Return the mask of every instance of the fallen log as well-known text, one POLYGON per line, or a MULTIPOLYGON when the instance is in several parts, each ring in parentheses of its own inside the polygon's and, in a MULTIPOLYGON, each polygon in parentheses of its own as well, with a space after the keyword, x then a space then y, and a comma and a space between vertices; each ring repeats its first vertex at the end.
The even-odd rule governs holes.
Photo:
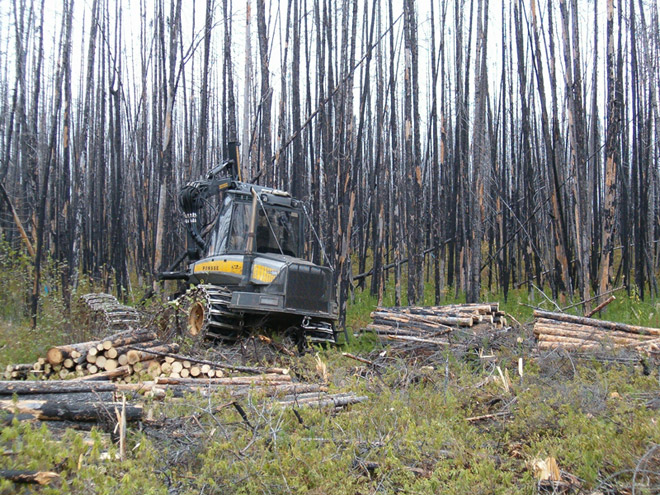
POLYGON ((160 353, 167 354, 177 352, 180 346, 176 343, 162 345, 151 348, 146 348, 143 350, 130 349, 127 353, 127 363, 133 365, 138 362, 152 359, 160 353))
POLYGON ((430 323, 434 323, 447 326, 463 326, 468 327, 473 325, 474 319, 471 317, 444 316, 439 314, 429 313, 410 314, 394 311, 385 312, 383 311, 376 311, 371 314, 371 318, 378 317, 376 318, 386 319, 394 321, 398 320, 402 322, 416 321, 430 323))
POLYGON ((69 380, 52 380, 48 381, 0 381, 0 396, 10 396, 14 394, 20 395, 25 394, 71 394, 85 392, 92 392, 115 391, 116 385, 108 382, 104 383, 84 382, 69 380))
POLYGON ((604 341, 600 342, 596 341, 590 341, 578 338, 574 338, 561 336, 541 334, 538 337, 539 342, 544 342, 563 343, 580 345, 591 346, 596 346, 605 347, 608 343, 604 341))
MULTIPOLYGON (((0 409, 15 414, 30 414, 40 420, 59 421, 63 420, 74 421, 98 421, 104 419, 112 419, 114 408, 121 408, 123 404, 112 402, 108 403, 100 402, 78 402, 75 397, 71 400, 46 400, 22 401, 0 400, 0 409)), ((142 406, 136 405, 126 405, 126 417, 128 421, 136 421, 142 418, 142 406)))
MULTIPOLYGON (((171 353, 163 353, 152 350, 151 353, 160 357, 177 359, 182 360, 187 360, 193 363, 202 365, 206 364, 214 368, 229 369, 227 370, 256 374, 277 374, 288 375, 289 370, 285 368, 250 367, 244 366, 237 366, 229 364, 200 359, 190 358, 192 357, 171 353)), ((131 347, 131 349, 138 350, 144 350, 137 347, 131 347)))
POLYGON ((441 319, 433 315, 403 313, 379 311, 374 311, 369 315, 373 319, 379 319, 385 321, 397 322, 401 324, 405 324, 420 323, 434 327, 437 326, 447 330, 451 330, 451 327, 437 320, 441 319))
POLYGON ((52 365, 56 365, 62 363, 67 358, 71 356, 72 352, 87 353, 89 349, 94 348, 98 344, 97 340, 88 342, 73 344, 58 346, 50 348, 47 352, 47 361, 52 365))
POLYGON ((393 326, 373 323, 366 326, 365 330, 374 332, 380 335, 386 335, 390 334, 395 335, 402 335, 414 337, 421 337, 446 334, 448 332, 444 330, 437 331, 435 330, 426 332, 424 331, 417 331, 410 328, 404 328, 393 326))
POLYGON ((9 470, 0 470, 0 478, 6 479, 16 483, 24 483, 46 485, 59 478, 60 476, 58 473, 45 471, 10 470, 9 470))
POLYGON ((611 296, 596 307, 590 311, 587 312, 584 316, 588 318, 593 316, 595 314, 603 309, 615 300, 616 300, 616 297, 612 295, 613 296, 611 296))
POLYGON ((566 342, 560 343, 549 341, 539 341, 537 345, 538 349, 543 351, 546 350, 554 350, 558 348, 558 347, 567 350, 591 351, 596 350, 603 350, 603 346, 599 344, 595 344, 583 342, 578 343, 566 342))
POLYGON ((641 335, 660 336, 660 329, 656 328, 637 326, 614 322, 607 321, 560 313, 556 313, 538 310, 534 310, 534 316, 537 318, 544 318, 552 320, 591 326, 608 330, 616 330, 628 333, 641 335))
MULTIPOLYGON (((313 392, 327 392, 328 388, 326 386, 315 384, 301 384, 282 383, 278 384, 262 384, 257 391, 259 393, 267 397, 297 394, 313 392)), ((231 388, 230 395, 233 397, 243 397, 255 392, 255 388, 251 385, 240 385, 231 388)))
POLYGON ((443 346, 449 345, 449 342, 437 339, 433 339, 412 337, 399 335, 386 335, 387 339, 392 340, 407 342, 411 342, 431 344, 438 345, 445 345, 443 346))
POLYGON ((534 332, 536 336, 547 335, 552 335, 576 338, 585 340, 602 341, 607 341, 623 345, 635 344, 646 341, 653 340, 653 337, 641 336, 615 331, 603 331, 596 328, 583 325, 571 324, 566 323, 558 324, 554 323, 550 320, 540 319, 534 326, 534 332))
MULTIPOLYGON (((53 400, 58 401, 63 399, 66 400, 74 400, 80 402, 114 402, 114 391, 90 391, 88 392, 66 392, 58 394, 48 393, 23 394, 17 395, 18 400, 23 401, 48 401, 53 400)), ((11 400, 6 396, 2 396, 0 399, 11 400)))
POLYGON ((131 374, 132 368, 128 365, 118 367, 114 370, 110 371, 106 371, 81 377, 75 378, 72 380, 79 381, 111 380, 109 379, 116 378, 126 376, 131 374))
POLYGON ((499 303, 495 302, 496 303, 465 303, 453 304, 438 306, 405 306, 396 308, 378 307, 377 310, 380 311, 381 309, 390 310, 405 311, 411 309, 428 311, 433 312, 469 311, 473 311, 482 314, 489 314, 499 312, 499 303))
MULTIPOLYGON (((52 347, 47 352, 47 360, 52 365, 56 365, 62 363, 67 358, 77 359, 82 355, 87 355, 91 349, 96 349, 98 345, 101 345, 103 350, 103 342, 110 342, 141 333, 140 331, 130 330, 125 330, 114 334, 102 340, 98 340, 52 347)), ((99 351, 93 351, 94 355, 99 351)))
POLYGON ((255 384, 262 385, 274 383, 288 383, 292 381, 290 375, 267 374, 269 375, 233 377, 213 378, 183 378, 159 377, 155 379, 155 384, 166 384, 179 385, 183 384, 192 385, 216 384, 229 385, 244 385, 255 384))
MULTIPOLYGON (((341 396, 328 396, 321 399, 301 403, 299 407, 313 407, 318 408, 333 407, 337 408, 359 403, 369 400, 368 397, 364 396, 346 395, 341 396)), ((296 404, 292 402, 280 402, 280 406, 290 406, 296 404)))

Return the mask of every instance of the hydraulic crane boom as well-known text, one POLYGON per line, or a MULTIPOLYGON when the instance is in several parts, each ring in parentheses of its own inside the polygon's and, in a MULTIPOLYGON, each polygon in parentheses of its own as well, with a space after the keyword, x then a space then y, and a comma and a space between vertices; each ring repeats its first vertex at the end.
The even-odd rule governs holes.
POLYGON ((206 243, 199 231, 198 224, 198 214, 207 199, 232 186, 235 181, 240 181, 240 168, 238 150, 238 143, 233 142, 228 144, 229 159, 209 171, 206 178, 190 182, 183 187, 179 195, 179 204, 183 212, 188 235, 188 245, 187 256, 192 260, 198 260, 206 247, 206 243), (230 176, 226 176, 226 171, 229 167, 230 176))

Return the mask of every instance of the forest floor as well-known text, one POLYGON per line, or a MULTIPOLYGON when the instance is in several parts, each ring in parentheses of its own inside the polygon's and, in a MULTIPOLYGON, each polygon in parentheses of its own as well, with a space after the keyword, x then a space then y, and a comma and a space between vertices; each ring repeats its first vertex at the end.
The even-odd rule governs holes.
MULTIPOLYGON (((312 493, 355 494, 380 493, 523 493, 660 494, 660 378, 657 370, 633 355, 622 353, 595 356, 537 351, 527 304, 511 298, 506 308, 514 325, 475 346, 437 349, 423 347, 405 352, 380 344, 371 334, 354 337, 339 348, 316 348, 298 356, 252 350, 233 353, 243 364, 287 367, 294 380, 327 385, 329 393, 352 392, 369 400, 345 407, 287 407, 274 403, 257 390, 237 400, 224 391, 143 400, 146 419, 128 427, 126 456, 120 460, 110 424, 83 431, 15 421, 5 422, 0 437, 0 470, 22 469, 58 472, 59 477, 46 486, 22 485, 0 480, 0 493, 81 493, 104 494, 312 493), (557 481, 543 480, 550 472, 557 481)), ((23 321, 5 317, 0 322, 0 364, 32 361, 51 345, 66 342, 63 321, 49 320, 34 331, 23 321)), ((646 325, 658 317, 654 304, 623 300, 611 313, 627 320, 636 319, 626 312, 633 308, 646 325)), ((354 333, 368 321, 368 312, 375 304, 366 294, 357 294, 348 317, 354 333)))

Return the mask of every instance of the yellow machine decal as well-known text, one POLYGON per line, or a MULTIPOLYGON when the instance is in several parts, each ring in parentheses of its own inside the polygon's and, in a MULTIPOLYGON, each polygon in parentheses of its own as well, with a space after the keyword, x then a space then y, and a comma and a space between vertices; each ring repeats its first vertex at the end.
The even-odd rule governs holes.
POLYGON ((208 261, 196 264, 194 268, 194 273, 205 272, 220 272, 240 275, 243 271, 243 262, 235 260, 215 260, 213 261, 208 261))
POLYGON ((256 281, 267 283, 271 283, 275 278, 278 274, 279 270, 264 265, 254 264, 252 268, 252 278, 256 281))

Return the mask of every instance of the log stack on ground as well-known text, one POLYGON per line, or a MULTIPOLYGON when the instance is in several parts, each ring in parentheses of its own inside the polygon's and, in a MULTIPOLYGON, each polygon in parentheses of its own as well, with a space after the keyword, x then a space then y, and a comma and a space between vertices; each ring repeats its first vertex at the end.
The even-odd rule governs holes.
POLYGON ((450 345, 452 333, 459 329, 472 335, 479 335, 507 325, 505 313, 500 311, 498 303, 485 303, 481 304, 460 304, 443 306, 423 307, 410 307, 390 308, 380 307, 371 313, 372 322, 364 330, 374 332, 384 341, 403 343, 415 343, 442 346, 450 345))
POLYGON ((139 326, 141 318, 140 313, 134 308, 120 303, 114 295, 103 293, 90 293, 80 297, 74 309, 76 316, 76 321, 89 330, 92 335, 101 336, 114 332, 139 326))
POLYGON ((637 326, 560 313, 535 310, 534 315, 536 319, 534 326, 534 333, 538 341, 538 350, 548 350, 558 348, 580 351, 597 351, 623 348, 658 356, 660 355, 660 329, 656 328, 637 326))
POLYGON ((352 392, 329 393, 327 386, 313 383, 295 383, 291 376, 283 372, 257 375, 244 375, 202 379, 196 378, 161 377, 148 381, 133 383, 117 383, 109 381, 65 380, 37 381, 0 381, 0 410, 20 420, 59 421, 94 423, 110 419, 108 411, 123 410, 129 422, 142 419, 142 407, 134 400, 141 395, 157 398, 189 399, 189 394, 193 393, 205 396, 221 392, 237 400, 249 397, 249 402, 258 401, 274 406, 301 408, 305 407, 332 408, 336 409, 366 401, 367 397, 359 396, 352 392), (132 402, 124 406, 121 400, 123 396, 131 397, 132 402))
MULTIPOLYGON (((241 366, 178 354, 179 346, 175 343, 163 344, 153 331, 137 329, 121 332, 100 340, 57 346, 49 349, 46 356, 33 363, 8 366, 5 375, 9 381, 0 382, 0 408, 15 417, 43 421, 98 422, 120 406, 120 394, 129 393, 133 396, 147 393, 156 398, 170 396, 183 398, 190 393, 209 394, 223 390, 236 399, 250 395, 254 398, 285 407, 328 407, 339 408, 367 400, 352 393, 329 394, 326 386, 309 383, 294 383, 287 368, 241 366)), ((138 405, 128 404, 124 414, 130 420, 140 419, 142 411, 138 405)))

